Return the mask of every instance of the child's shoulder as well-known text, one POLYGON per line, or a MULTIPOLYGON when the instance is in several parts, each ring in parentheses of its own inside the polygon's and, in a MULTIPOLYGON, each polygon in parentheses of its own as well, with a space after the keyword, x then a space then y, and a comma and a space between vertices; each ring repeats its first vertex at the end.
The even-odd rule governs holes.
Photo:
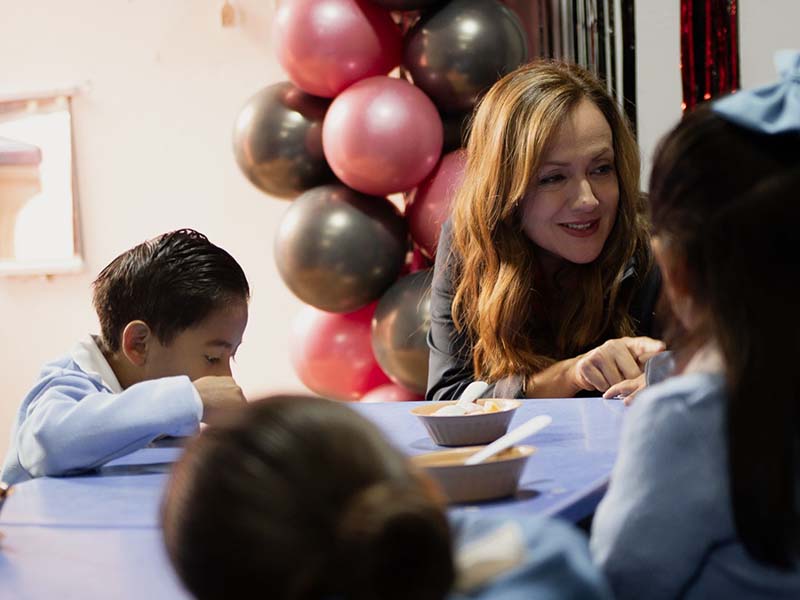
POLYGON ((66 385, 70 387, 84 387, 89 391, 104 389, 102 380, 96 374, 88 373, 81 368, 71 357, 67 355, 42 365, 37 379, 31 392, 35 394, 53 386, 66 385))
POLYGON ((40 381, 63 377, 75 376, 82 377, 89 377, 74 360, 70 354, 66 354, 55 359, 46 362, 40 369, 38 378, 40 381))
POLYGON ((103 376, 103 371, 110 368, 104 359, 95 357, 89 358, 93 354, 101 355, 92 338, 88 337, 78 342, 67 352, 58 358, 48 361, 41 367, 36 381, 30 395, 35 395, 47 388, 62 385, 81 388, 85 387, 88 391, 103 390, 108 387, 103 376))
POLYGON ((705 373, 691 373, 672 377, 642 391, 636 398, 626 418, 625 437, 629 440, 638 440, 644 446, 653 448, 663 445, 666 449, 678 443, 695 443, 707 438, 707 436, 717 437, 724 423, 725 405, 725 383, 723 374, 705 373))
POLYGON ((668 412, 684 410, 692 411, 701 410, 710 405, 717 406, 725 394, 725 385, 724 376, 720 373, 710 373, 697 372, 670 377, 644 390, 638 395, 632 408, 632 412, 652 411, 657 412, 668 412))
POLYGON ((102 390, 107 389, 113 392, 121 392, 116 375, 101 350, 96 337, 90 335, 76 342, 68 352, 60 357, 45 364, 40 371, 38 383, 66 379, 74 382, 85 381, 92 387, 102 390))

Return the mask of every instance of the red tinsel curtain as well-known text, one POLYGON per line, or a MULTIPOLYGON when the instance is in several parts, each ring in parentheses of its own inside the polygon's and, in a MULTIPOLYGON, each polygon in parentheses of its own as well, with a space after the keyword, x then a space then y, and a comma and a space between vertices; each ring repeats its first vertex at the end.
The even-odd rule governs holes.
POLYGON ((699 103, 736 90, 740 87, 737 0, 681 0, 681 68, 683 91, 683 111, 690 110, 699 103))

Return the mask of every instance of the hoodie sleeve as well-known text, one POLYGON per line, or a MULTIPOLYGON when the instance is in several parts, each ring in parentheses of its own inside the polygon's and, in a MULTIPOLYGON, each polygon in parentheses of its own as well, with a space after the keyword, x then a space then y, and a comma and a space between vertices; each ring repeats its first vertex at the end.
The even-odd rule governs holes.
POLYGON ((59 475, 95 468, 113 459, 144 447, 159 436, 187 436, 197 431, 202 415, 202 405, 191 381, 185 376, 170 377, 138 383, 118 394, 110 393, 82 374, 63 370, 41 386, 34 398, 29 401, 25 416, 16 433, 16 445, 19 463, 32 477, 59 475))

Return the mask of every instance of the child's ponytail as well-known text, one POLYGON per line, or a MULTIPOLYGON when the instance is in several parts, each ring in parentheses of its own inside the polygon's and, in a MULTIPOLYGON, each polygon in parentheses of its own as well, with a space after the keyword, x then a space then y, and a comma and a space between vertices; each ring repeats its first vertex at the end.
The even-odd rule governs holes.
POLYGON ((442 509, 431 501, 430 493, 418 481, 400 485, 395 482, 383 481, 372 485, 360 491, 344 507, 338 529, 336 569, 341 572, 335 577, 342 582, 344 596, 355 599, 404 600, 410 598, 417 600, 439 600, 445 597, 453 583, 454 577, 449 525, 442 509))
POLYGON ((729 399, 727 422, 727 437, 731 494, 735 523, 743 544, 755 558, 778 567, 791 568, 800 556, 800 521, 795 483, 800 463, 798 442, 800 438, 800 370, 797 363, 800 352, 800 316, 796 310, 800 289, 800 256, 797 249, 797 225, 800 221, 800 167, 785 175, 771 177, 718 213, 709 224, 704 246, 709 302, 715 334, 724 356, 729 399))

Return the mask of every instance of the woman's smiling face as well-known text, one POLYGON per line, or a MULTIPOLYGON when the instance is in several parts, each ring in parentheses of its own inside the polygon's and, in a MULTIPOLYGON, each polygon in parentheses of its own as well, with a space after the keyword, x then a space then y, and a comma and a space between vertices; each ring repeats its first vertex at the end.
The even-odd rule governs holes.
POLYGON ((534 174, 528 191, 522 201, 522 229, 530 239, 553 258, 580 264, 590 263, 599 256, 615 222, 619 197, 619 189, 611 128, 600 110, 590 100, 583 100, 556 132, 544 155, 538 173, 534 174))

